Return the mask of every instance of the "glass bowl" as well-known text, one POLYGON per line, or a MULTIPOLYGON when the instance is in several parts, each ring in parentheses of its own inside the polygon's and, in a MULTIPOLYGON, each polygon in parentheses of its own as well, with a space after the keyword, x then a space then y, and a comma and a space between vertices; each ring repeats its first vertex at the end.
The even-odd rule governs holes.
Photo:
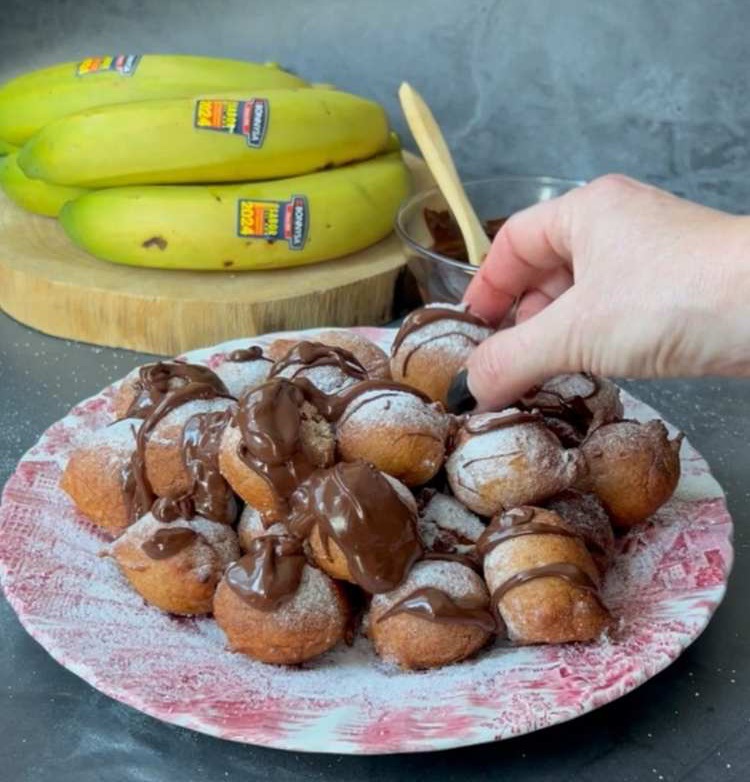
MULTIPOLYGON (((415 277, 424 302, 460 302, 469 283, 477 269, 466 263, 449 258, 431 250, 433 242, 424 219, 424 209, 447 210, 447 203, 437 187, 417 193, 403 203, 396 217, 395 228, 406 249, 409 267, 415 277)), ((501 176, 464 183, 467 195, 481 220, 504 217, 538 202, 551 199, 582 185, 584 181, 544 177, 522 176, 501 176)))

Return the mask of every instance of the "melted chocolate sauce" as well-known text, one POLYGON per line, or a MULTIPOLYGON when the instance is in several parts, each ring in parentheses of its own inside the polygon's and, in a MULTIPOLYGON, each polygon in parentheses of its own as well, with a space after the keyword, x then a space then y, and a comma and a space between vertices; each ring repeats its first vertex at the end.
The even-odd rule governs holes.
POLYGON ((368 372, 351 352, 339 347, 330 346, 315 342, 301 341, 292 347, 286 355, 276 363, 270 373, 270 377, 278 376, 286 370, 293 368, 292 379, 296 378, 302 371, 317 367, 334 367, 347 377, 357 380, 365 380, 368 372))
POLYGON ((138 378, 135 382, 136 395, 123 418, 148 418, 169 393, 194 384, 209 386, 216 392, 215 396, 228 396, 228 391, 218 376, 208 367, 177 361, 172 362, 159 362, 145 365, 139 368, 138 378))
POLYGON ((477 605, 464 601, 457 601, 441 590, 433 587, 423 587, 416 590, 395 604, 377 619, 378 623, 399 614, 410 614, 429 621, 442 624, 476 626, 488 632, 494 632, 496 628, 496 622, 491 612, 483 605, 477 605))
POLYGON ((267 612, 276 610, 295 595, 299 587, 306 562, 301 541, 291 537, 281 536, 263 536, 253 540, 247 553, 237 562, 231 565, 226 573, 227 584, 241 599, 256 609, 267 612))
POLYGON ((289 530, 301 538, 306 538, 316 524, 324 548, 330 555, 330 540, 344 553, 352 579, 369 593, 387 592, 401 584, 412 566, 421 557, 422 549, 417 530, 415 514, 404 502, 384 474, 365 462, 338 463, 332 469, 316 471, 305 484, 299 487, 291 499, 292 513, 289 522, 289 530))
POLYGON ((184 425, 182 435, 182 460, 190 479, 190 487, 188 495, 193 505, 193 515, 197 514, 205 518, 227 524, 233 523, 237 515, 237 505, 232 490, 219 471, 219 449, 223 433, 231 417, 229 410, 195 414, 184 425))
POLYGON ((291 381, 281 378, 276 378, 253 389, 241 398, 235 417, 241 436, 237 454, 246 465, 263 477, 281 499, 286 500, 303 480, 307 478, 316 468, 303 448, 301 429, 302 425, 302 405, 305 399, 301 390, 291 381))
POLYGON ((198 538, 198 533, 189 528, 181 527, 170 527, 157 530, 151 537, 143 543, 141 547, 145 554, 152 559, 159 560, 171 558, 182 551, 198 538))
POLYGON ((227 361, 240 363, 261 360, 272 364, 272 361, 264 356, 262 348, 258 346, 252 346, 248 348, 237 349, 229 353, 226 357, 227 361))

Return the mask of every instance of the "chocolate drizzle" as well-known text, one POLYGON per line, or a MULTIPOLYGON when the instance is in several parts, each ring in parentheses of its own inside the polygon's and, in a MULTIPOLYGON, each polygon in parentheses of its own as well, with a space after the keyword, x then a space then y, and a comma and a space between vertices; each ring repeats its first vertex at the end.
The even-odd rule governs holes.
POLYGON ((215 392, 215 396, 228 396, 228 391, 218 376, 208 367, 177 361, 171 362, 158 362, 141 366, 134 387, 136 394, 127 411, 123 417, 146 419, 152 414, 167 395, 179 389, 195 384, 210 386, 215 392))
POLYGON ((540 414, 532 412, 519 412, 506 415, 497 414, 495 415, 490 415, 482 421, 477 420, 478 416, 469 416, 464 420, 462 428, 468 433, 473 435, 482 434, 527 423, 540 423, 544 421, 540 414))
POLYGON ((188 494, 193 506, 193 515, 197 514, 211 520, 227 524, 233 523, 237 515, 237 507, 233 492, 219 471, 219 449, 223 433, 231 416, 230 410, 195 414, 184 425, 182 435, 182 460, 190 479, 190 487, 188 494))
POLYGON ((291 381, 281 378, 276 378, 251 390, 242 397, 235 415, 235 420, 240 431, 241 439, 237 452, 240 459, 249 467, 264 478, 281 500, 286 500, 301 482, 317 468, 305 451, 302 439, 303 404, 305 399, 301 390, 291 381))
POLYGON ((351 352, 342 348, 322 344, 317 342, 301 341, 292 347, 285 356, 275 364, 270 373, 270 377, 280 376, 286 369, 293 369, 291 376, 293 380, 303 371, 317 367, 333 367, 337 369, 344 375, 355 380, 365 380, 368 372, 351 352))
POLYGON ((505 581, 493 592, 492 599, 493 605, 497 607, 504 596, 513 589, 532 580, 551 577, 563 579, 573 586, 580 588, 590 593, 600 600, 597 585, 594 581, 584 570, 574 563, 558 562, 527 569, 520 571, 505 581))
MULTIPOLYGON (((136 447, 131 459, 125 489, 129 499, 131 518, 135 520, 150 510, 154 504, 156 496, 146 474, 145 459, 145 452, 149 436, 159 422, 174 410, 186 403, 198 400, 208 400, 218 398, 232 398, 226 390, 218 391, 214 384, 194 382, 168 392, 143 422, 136 435, 136 447)), ((157 510, 165 521, 170 516, 172 521, 175 517, 175 509, 168 510, 169 499, 165 501, 157 510)))
POLYGON ((261 360, 272 364, 272 361, 264 356, 262 348, 258 346, 250 346, 249 348, 237 349, 229 353, 226 357, 226 361, 240 363, 261 360))
POLYGON ((280 536, 263 536, 253 540, 247 553, 238 561, 230 566, 226 573, 227 584, 241 599, 256 609, 266 612, 274 611, 293 597, 298 591, 306 561, 304 556, 301 542, 292 537, 280 536))
POLYGON ((417 589, 401 600, 396 603, 376 620, 379 623, 399 614, 410 614, 429 621, 442 624, 475 626, 487 632, 494 632, 496 628, 496 622, 491 612, 481 603, 455 600, 443 591, 433 587, 424 587, 417 589))
POLYGON ((541 386, 534 387, 519 400, 519 406, 525 409, 535 409, 551 419, 557 418, 573 427, 573 433, 565 431, 562 426, 556 426, 553 420, 549 427, 559 435, 564 442, 574 442, 575 436, 580 432, 584 433, 593 420, 593 413, 586 401, 596 395, 600 389, 600 380, 590 373, 579 373, 572 376, 567 375, 554 377, 541 386), (575 392, 566 392, 560 388, 566 381, 577 386, 584 385, 583 390, 575 392))
POLYGON ((299 487, 291 499, 292 513, 288 525, 291 532, 305 539, 316 525, 325 551, 330 555, 330 541, 334 542, 345 556, 352 580, 370 593, 388 592, 401 584, 412 566, 421 557, 422 549, 417 530, 415 513, 408 507, 386 476, 371 465, 362 461, 336 464, 332 469, 318 471, 299 487))
POLYGON ((557 535, 567 537, 579 537, 576 533, 564 526, 559 526, 534 520, 536 513, 536 509, 529 506, 524 506, 496 516, 482 534, 476 544, 476 549, 480 556, 485 557, 500 544, 508 540, 527 535, 557 535))
POLYGON ((186 527, 170 527, 157 530, 151 537, 142 544, 141 548, 148 557, 155 560, 163 560, 173 557, 185 549, 199 537, 198 533, 186 527))
POLYGON ((372 391, 382 392, 377 398, 404 393, 417 397, 427 404, 431 404, 431 400, 427 395, 415 388, 395 381, 372 379, 363 380, 334 394, 327 394, 319 390, 307 378, 299 378, 294 382, 302 391, 307 399, 317 408, 323 417, 332 422, 339 421, 349 406, 359 397, 372 391))

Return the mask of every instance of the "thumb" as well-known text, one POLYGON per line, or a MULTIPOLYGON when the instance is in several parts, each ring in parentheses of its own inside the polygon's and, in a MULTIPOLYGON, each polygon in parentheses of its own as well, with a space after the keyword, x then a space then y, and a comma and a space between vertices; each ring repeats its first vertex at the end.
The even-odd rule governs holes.
POLYGON ((478 410, 499 409, 515 402, 530 388, 559 373, 577 370, 571 359, 571 336, 576 317, 575 298, 570 291, 533 316, 513 327, 499 331, 479 345, 472 354, 467 363, 468 375, 465 379, 469 391, 476 400, 478 410))

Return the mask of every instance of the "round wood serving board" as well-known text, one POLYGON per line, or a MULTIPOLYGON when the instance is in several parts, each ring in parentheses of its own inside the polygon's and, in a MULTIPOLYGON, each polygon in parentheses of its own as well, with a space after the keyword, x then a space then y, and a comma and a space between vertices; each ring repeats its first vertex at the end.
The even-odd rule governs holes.
MULTIPOLYGON (((399 240, 393 234, 372 247, 335 261, 290 269, 238 273, 177 271, 134 268, 100 261, 72 245, 56 221, 24 212, 0 192, 0 307, 18 321, 52 335, 103 345, 170 355, 215 342, 273 331, 325 326, 377 325, 390 320, 396 280, 406 259, 399 240)), ((433 184, 423 160, 404 152, 404 157, 412 172, 415 191, 433 184)))

